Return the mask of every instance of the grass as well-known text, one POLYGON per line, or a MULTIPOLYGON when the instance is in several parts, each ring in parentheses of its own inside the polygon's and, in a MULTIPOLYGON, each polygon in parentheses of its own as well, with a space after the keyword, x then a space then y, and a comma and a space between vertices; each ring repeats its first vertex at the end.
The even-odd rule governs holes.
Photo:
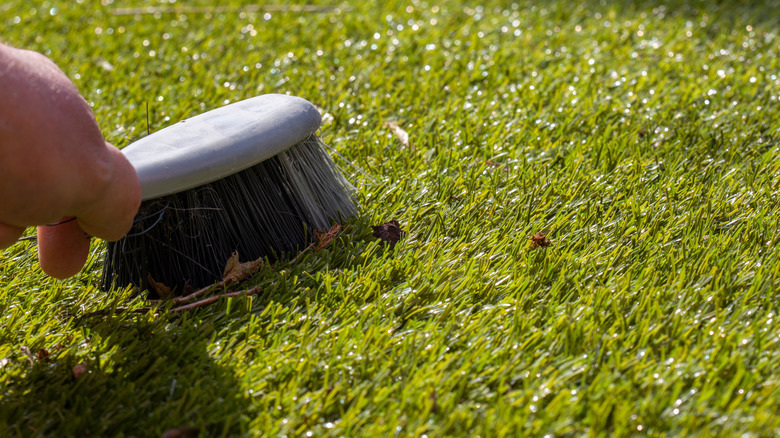
POLYGON ((102 246, 97 243, 83 274, 66 281, 53 281, 39 272, 34 242, 21 242, 0 255, 0 428, 5 436, 154 436, 173 429, 205 435, 372 436, 629 436, 770 436, 780 434, 780 267, 776 239, 780 218, 780 78, 777 3, 596 1, 508 2, 350 2, 320 13, 286 9, 254 10, 229 1, 227 9, 209 13, 210 2, 190 2, 187 13, 155 12, 144 7, 176 7, 178 3, 114 1, 48 1, 36 6, 13 0, 0 4, 4 41, 46 53, 71 77, 93 107, 107 140, 121 147, 146 134, 145 102, 149 104, 151 129, 258 93, 281 92, 304 96, 327 112, 321 136, 363 172, 339 161, 358 188, 361 214, 325 249, 261 272, 248 283, 266 291, 259 296, 231 299, 177 316, 167 313, 83 319, 89 311, 118 306, 144 307, 143 299, 124 290, 99 291, 102 246), (408 235, 390 252, 379 246, 368 226, 397 218, 408 235), (529 237, 546 231, 553 245, 531 249, 529 237), (410 135, 405 146, 387 123, 396 123, 410 135), (77 379, 71 370, 82 363, 89 371, 77 379), (140 8, 131 15, 117 15, 121 8, 140 8))

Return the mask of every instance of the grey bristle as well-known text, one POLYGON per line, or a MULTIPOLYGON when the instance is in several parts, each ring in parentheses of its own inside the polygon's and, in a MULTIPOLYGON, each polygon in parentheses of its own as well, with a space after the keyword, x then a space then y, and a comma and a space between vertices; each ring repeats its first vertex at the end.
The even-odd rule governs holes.
POLYGON ((334 220, 351 216, 357 212, 352 195, 353 188, 341 174, 324 149, 320 138, 313 136, 273 157, 243 171, 197 188, 142 203, 131 231, 122 240, 108 244, 103 274, 103 287, 134 285, 147 290, 149 277, 179 293, 188 288, 199 288, 220 280, 226 263, 235 250, 243 262, 261 257, 275 258, 300 251, 313 241, 312 230, 327 230, 334 220))

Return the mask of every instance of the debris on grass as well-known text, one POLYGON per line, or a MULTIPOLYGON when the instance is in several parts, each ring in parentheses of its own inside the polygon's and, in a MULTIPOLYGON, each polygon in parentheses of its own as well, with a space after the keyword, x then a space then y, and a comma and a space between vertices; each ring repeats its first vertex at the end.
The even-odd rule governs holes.
MULTIPOLYGON (((149 282, 162 298, 160 299, 146 299, 147 303, 156 304, 169 302, 175 305, 187 303, 208 292, 226 288, 231 285, 245 280, 257 272, 263 265, 263 259, 241 263, 237 252, 234 252, 227 262, 223 274, 223 280, 183 296, 171 297, 170 289, 161 284, 156 282, 149 275, 149 282), (167 289, 169 293, 164 296, 160 293, 160 286, 164 287, 163 292, 167 289)), ((208 305, 217 301, 222 298, 238 297, 242 294, 251 295, 258 295, 262 290, 259 286, 244 290, 220 294, 191 303, 172 308, 170 313, 176 313, 191 309, 208 305)), ((134 309, 125 307, 120 307, 113 309, 103 309, 86 314, 85 318, 96 316, 115 315, 127 313, 145 314, 152 310, 154 306, 146 306, 134 309)))
POLYGON ((97 63, 103 70, 108 71, 114 71, 115 67, 109 62, 105 59, 101 57, 97 60, 97 63))
POLYGON ((25 355, 27 360, 28 360, 30 366, 33 366, 35 362, 34 360, 34 356, 31 351, 27 346, 21 346, 21 352, 25 355))
POLYGON ((36 353, 36 357, 39 362, 48 362, 49 360, 50 352, 45 348, 43 348, 36 353))
POLYGON ((411 150, 415 150, 409 139, 409 135, 398 123, 390 121, 385 121, 384 125, 391 130, 391 131, 398 139, 403 145, 411 150))
POLYGON ((160 299, 165 299, 170 298, 173 294, 170 288, 164 284, 160 282, 155 281, 150 272, 147 276, 147 280, 150 286, 160 299))
POLYGON ((262 288, 258 287, 254 287, 249 289, 240 291, 222 294, 210 297, 196 302, 173 308, 170 312, 175 313, 209 305, 223 298, 230 298, 237 297, 243 294, 247 296, 256 295, 262 292, 262 288))
POLYGON ((498 170, 508 171, 509 170, 509 166, 489 160, 485 160, 485 165, 493 169, 498 170))
POLYGON ((293 265, 306 253, 313 248, 316 251, 322 250, 326 246, 336 237, 336 235, 345 228, 339 224, 334 224, 328 232, 316 230, 314 231, 315 243, 311 244, 302 251, 299 252, 293 259, 289 261, 289 265, 293 265))
POLYGON ((223 279, 222 283, 226 286, 231 284, 240 282, 250 277, 254 274, 258 272, 263 263, 263 259, 259 258, 253 261, 241 263, 239 260, 238 252, 234 252, 227 262, 223 274, 223 279))
MULTIPOLYGON (((258 287, 254 287, 249 289, 217 295, 184 305, 172 308, 170 313, 177 313, 188 310, 209 305, 223 298, 230 298, 237 297, 243 294, 249 295, 256 295, 262 292, 262 288, 258 287)), ((118 307, 114 309, 103 309, 83 315, 86 318, 97 316, 116 315, 124 313, 128 313, 145 314, 154 309, 153 305, 134 309, 123 307, 118 307)), ((222 283, 217 284, 206 287, 191 294, 184 297, 177 297, 169 301, 174 304, 178 304, 191 301, 196 297, 222 283)), ((156 303, 163 302, 163 300, 147 300, 147 302, 156 303)))
POLYGON ((336 223, 327 232, 323 231, 315 230, 314 235, 316 242, 315 251, 318 251, 322 249, 335 239, 336 235, 341 231, 343 227, 340 224, 336 223))
POLYGON ((84 375, 88 370, 88 366, 86 363, 82 363, 73 367, 72 370, 73 378, 78 379, 84 375))
POLYGON ((373 236, 382 240, 382 244, 387 243, 392 250, 398 241, 405 236, 405 231, 400 228, 400 223, 394 219, 381 225, 372 225, 373 232, 373 236))
POLYGON ((534 234, 531 238, 531 248, 540 247, 546 247, 551 245, 551 241, 547 237, 545 233, 540 231, 534 234))

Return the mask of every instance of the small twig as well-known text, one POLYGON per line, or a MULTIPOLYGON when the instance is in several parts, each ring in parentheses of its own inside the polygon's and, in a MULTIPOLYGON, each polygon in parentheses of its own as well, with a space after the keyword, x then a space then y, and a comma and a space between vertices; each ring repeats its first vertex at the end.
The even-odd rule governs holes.
POLYGON ((146 300, 147 302, 152 303, 160 303, 171 302, 174 304, 179 304, 190 301, 195 298, 209 291, 213 288, 221 287, 225 287, 224 281, 204 287, 188 295, 179 297, 175 297, 169 300, 165 299, 159 300, 146 300))
MULTIPOLYGON (((169 312, 178 313, 191 309, 205 306, 215 302, 223 298, 230 298, 240 296, 241 294, 252 295, 258 295, 263 289, 258 286, 244 290, 217 295, 192 303, 177 307, 172 308, 169 312)), ((95 316, 116 315, 124 313, 134 313, 143 314, 148 312, 154 308, 150 306, 134 309, 120 307, 113 309, 103 309, 86 314, 83 318, 87 318, 95 316)), ((182 302, 181 299, 190 300, 199 294, 201 294, 214 286, 209 286, 185 297, 179 297, 180 301, 171 300, 174 304, 182 302)), ((151 302, 157 303, 161 301, 148 300, 151 302)))
POLYGON ((292 265, 296 263, 298 259, 302 256, 309 250, 313 248, 316 244, 317 243, 312 243, 306 248, 298 254, 293 259, 289 261, 289 264, 292 265))
POLYGON ((171 309, 171 312, 180 312, 195 308, 204 306, 210 304, 219 300, 223 298, 230 298, 239 296, 242 294, 246 294, 247 296, 259 294, 263 289, 257 286, 250 289, 234 292, 219 295, 211 297, 198 301, 171 309))
POLYGON ((30 365, 30 366, 34 366, 34 357, 32 353, 28 347, 26 346, 22 346, 21 349, 22 352, 26 357, 30 365))

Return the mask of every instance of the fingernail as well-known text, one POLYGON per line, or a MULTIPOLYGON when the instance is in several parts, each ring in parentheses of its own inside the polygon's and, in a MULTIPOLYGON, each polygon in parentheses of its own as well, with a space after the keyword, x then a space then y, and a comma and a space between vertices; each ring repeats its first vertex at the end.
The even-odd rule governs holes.
POLYGON ((54 223, 48 224, 45 225, 47 226, 56 226, 60 225, 76 220, 76 217, 64 217, 59 221, 54 223))

